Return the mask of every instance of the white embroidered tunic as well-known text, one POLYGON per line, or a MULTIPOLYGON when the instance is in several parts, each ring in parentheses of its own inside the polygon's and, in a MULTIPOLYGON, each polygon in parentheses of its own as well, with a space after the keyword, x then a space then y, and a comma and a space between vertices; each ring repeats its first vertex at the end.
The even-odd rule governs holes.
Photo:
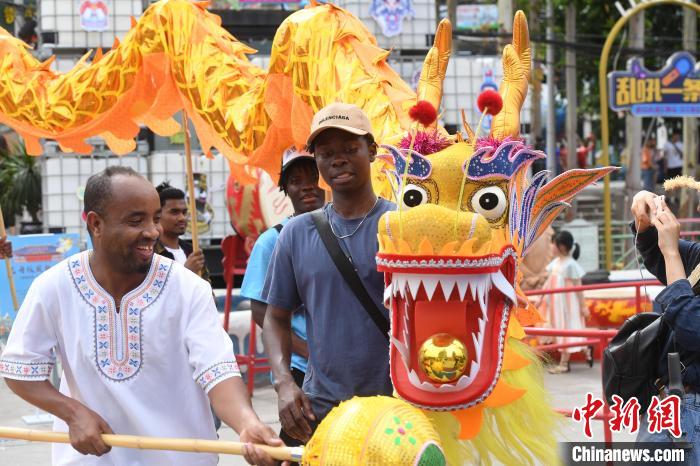
MULTIPOLYGON (((20 380, 40 381, 48 379, 57 356, 63 367, 60 392, 79 401, 102 416, 117 434, 217 439, 207 393, 220 381, 240 375, 233 352, 232 343, 220 324, 209 284, 182 266, 156 254, 146 278, 140 286, 123 297, 118 313, 114 301, 97 283, 89 269, 87 250, 64 261, 39 276, 31 286, 11 330, 5 351, 0 358, 0 376, 20 380)), ((217 455, 117 448, 102 457, 82 456, 68 444, 53 444, 53 465, 148 466, 173 465, 216 465, 217 455)), ((67 424, 56 418, 53 430, 67 431, 67 424)))

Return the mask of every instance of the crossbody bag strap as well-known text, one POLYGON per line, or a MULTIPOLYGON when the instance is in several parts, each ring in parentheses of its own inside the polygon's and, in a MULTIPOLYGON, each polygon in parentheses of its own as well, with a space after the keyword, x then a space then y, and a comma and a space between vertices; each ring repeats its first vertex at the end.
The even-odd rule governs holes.
POLYGON ((677 147, 676 143, 672 143, 672 145, 675 150, 675 151, 677 154, 681 159, 683 158, 683 154, 679 148, 677 147))
POLYGON ((367 313, 383 336, 388 340, 389 338, 389 322, 369 295, 361 280, 355 267, 348 256, 343 251, 340 246, 337 238, 331 229, 328 219, 322 210, 318 210, 310 213, 318 232, 333 262, 347 284, 360 302, 367 313))

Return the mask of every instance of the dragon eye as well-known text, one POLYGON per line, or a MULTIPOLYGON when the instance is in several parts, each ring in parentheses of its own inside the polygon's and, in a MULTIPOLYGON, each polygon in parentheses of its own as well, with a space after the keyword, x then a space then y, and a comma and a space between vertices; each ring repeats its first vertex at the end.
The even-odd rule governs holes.
POLYGON ((408 184, 404 190, 403 199, 403 203, 405 207, 410 208, 427 203, 428 201, 428 195, 425 189, 419 186, 412 184, 408 184))
POLYGON ((471 202, 473 210, 480 214, 488 220, 495 220, 501 217, 505 211, 507 206, 506 196, 503 190, 496 186, 490 186, 478 190, 473 196, 471 202))

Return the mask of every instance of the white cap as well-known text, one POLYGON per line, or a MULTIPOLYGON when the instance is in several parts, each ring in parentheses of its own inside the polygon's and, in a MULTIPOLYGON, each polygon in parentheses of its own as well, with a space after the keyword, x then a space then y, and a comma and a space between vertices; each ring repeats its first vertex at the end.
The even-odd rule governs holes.
POLYGON ((308 158, 314 160, 313 156, 304 150, 296 150, 295 146, 291 146, 291 147, 284 151, 282 159, 282 165, 281 172, 283 172, 292 164, 297 160, 301 158, 308 158))

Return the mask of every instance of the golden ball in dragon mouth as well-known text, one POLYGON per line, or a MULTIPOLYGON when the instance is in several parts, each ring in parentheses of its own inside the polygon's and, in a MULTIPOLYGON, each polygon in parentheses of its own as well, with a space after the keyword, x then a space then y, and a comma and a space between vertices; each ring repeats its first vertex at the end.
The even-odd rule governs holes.
POLYGON ((435 382, 444 383, 454 382, 463 375, 467 365, 467 350, 464 344, 460 340, 449 334, 445 333, 440 333, 432 336, 425 341, 421 346, 419 352, 419 359, 422 369, 430 380, 435 382))

